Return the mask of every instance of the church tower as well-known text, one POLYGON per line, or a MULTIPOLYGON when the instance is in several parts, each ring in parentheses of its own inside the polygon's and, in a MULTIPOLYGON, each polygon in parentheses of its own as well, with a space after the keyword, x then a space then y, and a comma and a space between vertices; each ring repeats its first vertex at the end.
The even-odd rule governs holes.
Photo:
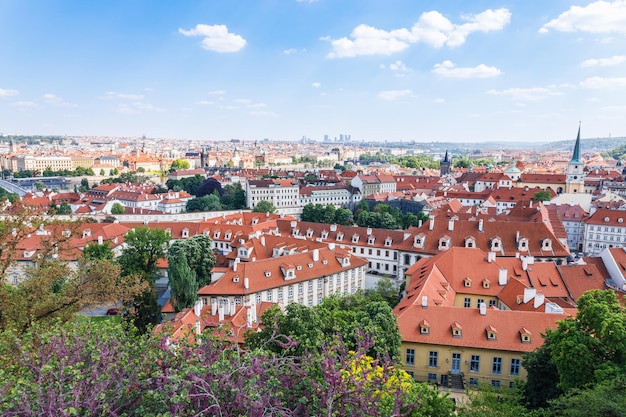
POLYGON ((568 164, 565 188, 565 193, 584 193, 584 165, 580 155, 580 121, 579 126, 578 133, 572 157, 568 164))
POLYGON ((440 163, 440 176, 442 177, 450 174, 450 168, 451 166, 449 158, 448 152, 447 149, 444 158, 440 163))

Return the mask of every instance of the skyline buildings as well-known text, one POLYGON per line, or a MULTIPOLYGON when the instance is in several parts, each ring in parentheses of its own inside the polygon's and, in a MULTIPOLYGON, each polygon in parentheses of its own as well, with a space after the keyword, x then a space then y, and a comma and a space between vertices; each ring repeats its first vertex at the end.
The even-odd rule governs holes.
POLYGON ((390 2, 363 1, 356 4, 337 4, 328 0, 286 1, 276 5, 265 1, 221 2, 187 1, 158 5, 145 1, 92 4, 68 0, 59 2, 2 0, 0 35, 7 40, 0 45, 0 51, 7 65, 0 67, 0 131, 9 134, 43 134, 174 138, 189 139, 297 140, 303 136, 320 142, 328 132, 350 132, 353 141, 543 141, 569 139, 572 124, 583 118, 586 137, 624 136, 624 107, 621 98, 626 81, 623 74, 626 57, 622 47, 626 20, 626 1, 556 1, 546 4, 485 2, 469 5, 394 0, 390 2))

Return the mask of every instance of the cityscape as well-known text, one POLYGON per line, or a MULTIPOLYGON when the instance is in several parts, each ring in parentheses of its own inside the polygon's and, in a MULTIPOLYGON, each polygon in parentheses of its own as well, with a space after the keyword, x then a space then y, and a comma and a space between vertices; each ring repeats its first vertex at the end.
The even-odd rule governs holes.
POLYGON ((0 76, 0 415, 225 416, 547 416, 622 415, 626 399, 626 147, 622 71, 626 2, 620 0, 506 5, 492 1, 466 6, 396 0, 339 6, 326 0, 227 3, 186 1, 177 5, 114 1, 107 4, 33 2, 5 2, 2 54, 8 59, 0 76), (42 13, 29 17, 35 5, 42 13))

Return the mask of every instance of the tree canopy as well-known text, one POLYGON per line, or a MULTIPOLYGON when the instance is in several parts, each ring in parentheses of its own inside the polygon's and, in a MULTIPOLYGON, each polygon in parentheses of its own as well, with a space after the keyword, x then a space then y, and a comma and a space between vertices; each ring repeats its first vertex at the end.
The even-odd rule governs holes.
POLYGON ((276 209, 271 202, 265 200, 261 200, 263 201, 258 202, 252 211, 255 212, 259 212, 264 213, 268 212, 269 213, 273 213, 277 210, 276 209))

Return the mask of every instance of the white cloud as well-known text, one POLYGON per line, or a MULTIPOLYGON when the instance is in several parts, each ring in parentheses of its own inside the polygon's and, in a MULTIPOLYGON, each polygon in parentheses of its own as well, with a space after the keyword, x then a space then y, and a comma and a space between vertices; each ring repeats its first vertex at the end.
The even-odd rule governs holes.
POLYGON ((491 67, 481 64, 475 67, 456 67, 456 65, 447 59, 443 63, 434 65, 432 72, 440 77, 449 78, 460 78, 464 79, 477 78, 486 78, 498 76, 502 74, 502 71, 495 67, 491 67))
POLYGON ((222 95, 226 94, 226 91, 224 90, 213 90, 215 91, 211 91, 207 94, 214 95, 222 95))
POLYGON ((321 83, 317 82, 313 82, 312 85, 313 88, 319 88, 321 87, 321 83))
POLYGON ((140 114, 144 112, 163 112, 164 110, 160 108, 156 107, 151 104, 140 102, 135 102, 131 103, 122 103, 118 105, 116 109, 119 113, 128 114, 140 114))
POLYGON ((128 94, 116 92, 106 92, 102 98, 105 99, 114 99, 135 100, 139 100, 143 99, 144 96, 139 94, 128 94))
POLYGON ((494 90, 494 89, 487 91, 487 94, 496 95, 500 95, 507 96, 515 100, 530 101, 539 100, 554 96, 562 95, 562 93, 553 90, 548 88, 536 87, 530 88, 513 88, 502 90, 494 90))
POLYGON ((189 30, 179 29, 179 32, 185 36, 199 36, 203 37, 202 44, 202 48, 217 52, 236 52, 244 48, 247 42, 242 36, 227 32, 229 31, 226 25, 215 25, 197 24, 195 28, 189 30))
POLYGON ((616 55, 609 58, 593 59, 588 59, 582 62, 581 65, 582 67, 605 66, 610 66, 619 64, 626 61, 626 56, 620 55, 616 55))
POLYGON ((381 91, 378 93, 378 97, 383 100, 389 101, 393 101, 403 97, 411 96, 413 94, 412 90, 408 89, 404 89, 406 90, 393 90, 381 91))
POLYGON ((48 93, 43 95, 43 101, 48 104, 58 107, 76 107, 76 105, 68 102, 66 101, 62 98, 54 94, 53 94, 48 93))
POLYGON ((567 32, 581 31, 591 33, 626 33, 626 1, 622 0, 618 0, 612 2, 600 0, 589 4, 583 7, 579 6, 571 6, 570 9, 562 13, 556 18, 542 26, 539 31, 541 33, 547 33, 551 29, 558 31, 567 32))
POLYGON ((509 23, 511 14, 508 9, 502 8, 497 10, 489 9, 475 15, 465 15, 460 17, 467 23, 455 24, 437 11, 433 11, 422 13, 417 22, 410 28, 403 28, 387 31, 363 24, 354 28, 350 35, 350 40, 347 36, 334 40, 327 37, 321 39, 330 41, 333 49, 326 57, 337 58, 353 57, 363 55, 390 55, 405 50, 413 43, 423 43, 436 48, 440 48, 445 45, 451 47, 462 45, 470 34, 476 32, 487 32, 495 30, 500 30, 509 23))
POLYGON ((273 112, 269 111, 263 111, 259 110, 257 111, 250 111, 249 114, 252 115, 258 116, 273 117, 279 117, 279 115, 273 112))
POLYGON ((403 74, 411 71, 411 69, 406 66, 402 61, 399 60, 391 64, 389 64, 389 69, 394 72, 398 76, 403 75, 403 74))
POLYGON ((290 48, 282 51, 286 55, 290 55, 301 52, 306 52, 306 49, 304 48, 300 49, 290 48))
POLYGON ((626 87, 626 77, 607 78, 603 77, 590 77, 580 83, 581 86, 585 88, 600 89, 606 89, 620 87, 626 87))
POLYGON ((14 89, 6 89, 0 88, 0 97, 10 97, 14 96, 19 95, 19 91, 14 89))
POLYGON ((243 98, 245 99, 235 99, 234 101, 235 103, 248 105, 252 103, 252 101, 251 99, 247 99, 243 98))
POLYGON ((14 105, 22 109, 35 108, 39 107, 38 106, 35 102, 31 101, 18 101, 20 102, 15 102, 14 105))
POLYGON ((442 98, 437 98, 439 99, 435 99, 434 102, 439 104, 447 102, 446 101, 446 100, 442 98))
POLYGON ((214 104, 214 102, 206 100, 201 100, 197 102, 194 104, 203 105, 209 105, 214 104))

